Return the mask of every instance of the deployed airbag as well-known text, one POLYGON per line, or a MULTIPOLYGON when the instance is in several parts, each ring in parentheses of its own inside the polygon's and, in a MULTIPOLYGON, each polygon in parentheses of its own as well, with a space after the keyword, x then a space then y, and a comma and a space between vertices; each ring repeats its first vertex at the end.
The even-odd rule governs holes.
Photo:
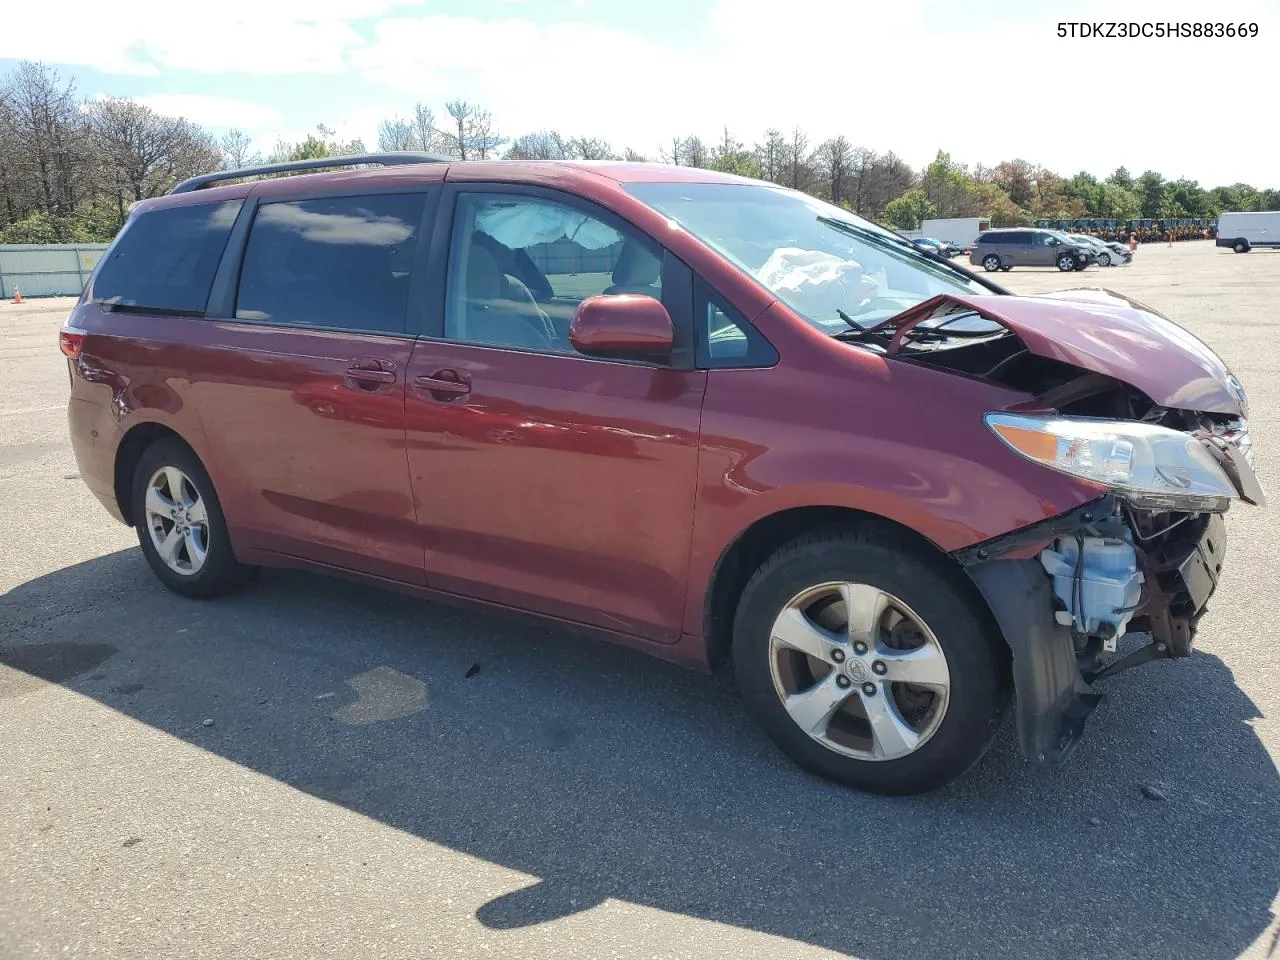
POLYGON ((778 248, 756 273, 761 282, 794 308, 810 316, 836 318, 838 309, 852 314, 862 310, 879 291, 879 283, 865 275, 859 262, 824 252, 797 248, 778 248))
POLYGON ((600 249, 618 243, 621 237, 616 231, 588 215, 564 206, 530 202, 490 202, 481 207, 476 216, 477 228, 511 249, 520 249, 565 238, 587 249, 600 249))

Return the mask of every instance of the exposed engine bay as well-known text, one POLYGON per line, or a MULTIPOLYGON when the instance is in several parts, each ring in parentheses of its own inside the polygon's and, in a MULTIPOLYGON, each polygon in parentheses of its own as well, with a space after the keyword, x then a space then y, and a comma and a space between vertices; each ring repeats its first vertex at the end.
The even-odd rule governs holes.
MULTIPOLYGON (((1152 322, 1148 309, 1100 290, 1089 294, 1108 302, 1107 324, 1070 330, 1047 346, 1037 335, 1053 328, 1052 303, 1008 298, 937 297, 878 325, 841 336, 893 358, 991 382, 1026 394, 1030 399, 988 417, 988 424, 1014 451, 1051 467, 1113 489, 1080 508, 954 553, 983 592, 1013 651, 1022 748, 1032 758, 1047 762, 1063 756, 1077 740, 1099 696, 1092 683, 1150 660, 1190 656, 1198 623, 1219 580, 1225 554, 1225 512, 1234 498, 1260 506, 1266 499, 1255 475, 1243 391, 1212 353, 1204 362, 1189 349, 1190 362, 1171 376, 1124 354, 1125 343, 1107 344, 1100 335, 1115 331, 1114 318, 1142 311, 1142 322, 1152 322), (1121 657, 1118 642, 1127 634, 1148 634, 1148 642, 1121 657), (1180 405, 1200 400, 1205 409, 1180 405)), ((1189 343, 1204 346, 1176 327, 1189 343)), ((1168 362, 1186 362, 1186 353, 1168 362)))

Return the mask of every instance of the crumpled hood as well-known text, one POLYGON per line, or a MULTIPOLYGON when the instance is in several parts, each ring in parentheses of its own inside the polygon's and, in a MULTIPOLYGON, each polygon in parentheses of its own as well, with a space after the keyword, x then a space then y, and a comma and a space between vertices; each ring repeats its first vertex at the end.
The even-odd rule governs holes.
POLYGON ((1244 390, 1216 353, 1195 336, 1147 306, 1111 291, 1098 288, 1082 288, 1031 297, 999 296, 969 296, 949 297, 1012 329, 1030 352, 1112 377, 1137 388, 1159 406, 1239 416, 1247 415, 1244 390))

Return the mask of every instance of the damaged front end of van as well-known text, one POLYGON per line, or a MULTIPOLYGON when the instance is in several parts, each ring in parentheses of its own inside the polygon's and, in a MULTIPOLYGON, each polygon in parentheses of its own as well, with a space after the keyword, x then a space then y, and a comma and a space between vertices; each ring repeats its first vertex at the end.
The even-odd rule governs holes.
POLYGON ((986 425, 1014 454, 1098 486, 1099 497, 1063 514, 953 553, 983 593, 1012 651, 1020 741, 1026 755, 1037 762, 1057 762, 1079 741, 1087 718, 1102 697, 1093 684, 1144 662, 1190 656, 1199 623, 1220 579, 1225 557, 1225 513, 1235 500, 1261 507, 1266 497, 1256 475, 1244 389, 1214 352, 1189 333, 1143 305, 1105 290, 1078 290, 1040 297, 935 297, 893 319, 890 355, 1017 388, 1033 398, 986 416, 986 425), (1122 655, 1118 642, 1127 634, 1146 634, 1147 642, 1122 655))

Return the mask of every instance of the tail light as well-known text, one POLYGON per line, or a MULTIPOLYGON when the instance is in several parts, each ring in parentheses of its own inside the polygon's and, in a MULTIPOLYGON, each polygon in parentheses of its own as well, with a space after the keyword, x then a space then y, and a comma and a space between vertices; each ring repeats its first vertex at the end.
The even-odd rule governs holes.
POLYGON ((63 355, 71 359, 78 359, 83 349, 86 331, 65 324, 59 333, 59 347, 63 355))

